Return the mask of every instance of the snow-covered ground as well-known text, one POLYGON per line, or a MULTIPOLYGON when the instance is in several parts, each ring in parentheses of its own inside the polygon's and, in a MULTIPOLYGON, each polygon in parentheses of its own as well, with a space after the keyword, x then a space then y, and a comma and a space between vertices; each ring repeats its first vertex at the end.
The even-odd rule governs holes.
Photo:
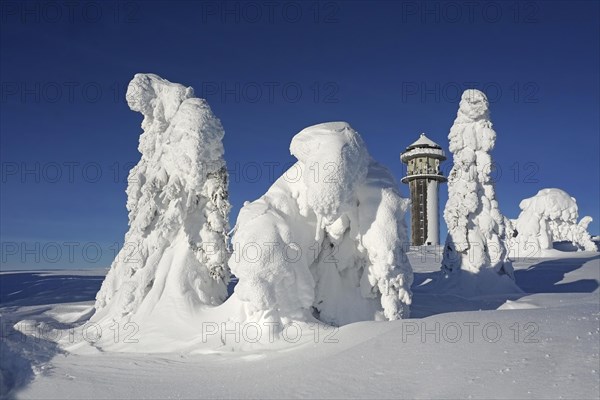
MULTIPOLYGON (((283 345, 234 352, 229 345, 193 353, 115 353, 84 351, 94 346, 81 347, 76 351, 65 351, 70 340, 78 341, 84 329, 90 342, 97 334, 93 326, 85 323, 91 316, 94 298, 107 271, 0 272, 0 299, 2 375, 1 390, 14 389, 8 396, 20 398, 327 398, 598 398, 600 377, 600 254, 588 252, 555 253, 555 258, 522 260, 514 263, 516 282, 525 293, 502 297, 498 295, 475 298, 436 295, 429 292, 427 283, 439 269, 442 254, 434 249, 419 251, 414 249, 408 254, 415 273, 410 319, 387 322, 360 322, 326 330, 321 326, 290 326, 286 332, 288 339, 283 345), (58 331, 63 336, 56 345, 58 331), (18 330, 11 328, 18 321, 18 330)), ((228 340, 252 341, 256 336, 255 325, 223 333, 217 324, 198 327, 198 344, 226 335, 228 340)), ((142 340, 144 334, 133 326, 116 326, 108 333, 120 341, 142 340)))

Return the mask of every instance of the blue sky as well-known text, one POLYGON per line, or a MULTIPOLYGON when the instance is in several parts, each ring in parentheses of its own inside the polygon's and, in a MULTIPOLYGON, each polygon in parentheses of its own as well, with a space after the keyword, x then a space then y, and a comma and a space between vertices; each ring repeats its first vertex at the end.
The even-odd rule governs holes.
MULTIPOLYGON (((125 86, 136 72, 149 72, 195 88, 197 95, 206 98, 225 127, 226 158, 231 174, 232 225, 243 201, 258 198, 293 159, 288 150, 291 137, 306 126, 324 121, 347 120, 364 138, 373 157, 390 168, 398 179, 404 173, 398 154, 423 132, 447 149, 447 134, 455 117, 461 91, 472 86, 488 93, 497 140, 493 156, 500 172, 495 182, 501 211, 512 219, 518 215, 520 200, 548 187, 562 188, 577 198, 580 214, 594 217, 590 232, 600 234, 599 189, 599 96, 599 3, 594 1, 456 2, 378 1, 202 2, 91 2, 72 3, 5 1, 0 8, 0 152, 2 163, 0 206, 3 267, 73 267, 108 266, 127 228, 125 181, 128 170, 141 157, 137 151, 141 115, 129 110, 124 100, 125 86)), ((443 209, 447 196, 446 186, 442 186, 440 204, 443 209)), ((404 195, 408 195, 407 185, 400 185, 404 195)), ((447 234, 442 217, 442 238, 447 234)))

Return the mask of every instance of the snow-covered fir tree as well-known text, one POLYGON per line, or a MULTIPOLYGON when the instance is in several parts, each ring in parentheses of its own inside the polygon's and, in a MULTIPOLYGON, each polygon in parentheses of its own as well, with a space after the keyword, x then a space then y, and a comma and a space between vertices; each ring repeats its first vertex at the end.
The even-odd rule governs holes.
POLYGON ((226 299, 230 273, 227 263, 226 234, 228 230, 228 175, 223 157, 224 151, 222 141, 224 133, 221 123, 214 115, 206 101, 195 97, 192 88, 172 83, 152 74, 137 74, 129 85, 126 98, 130 108, 143 114, 142 130, 138 148, 142 155, 140 161, 129 173, 127 192, 127 208, 129 212, 129 227, 123 247, 116 257, 96 298, 94 321, 116 320, 141 321, 166 315, 170 318, 187 318, 199 308, 218 305, 226 299))
POLYGON ((240 305, 243 311, 237 314, 245 321, 282 325, 290 321, 311 322, 317 319, 328 324, 341 325, 362 320, 390 320, 408 317, 411 300, 412 269, 402 247, 407 239, 404 215, 408 202, 399 195, 396 182, 390 172, 371 158, 360 135, 343 121, 307 127, 292 139, 290 151, 299 160, 276 181, 261 198, 244 206, 239 215, 233 240, 234 253, 230 260, 231 270, 240 279, 231 302, 240 305))
POLYGON ((493 164, 490 153, 494 146, 496 137, 489 115, 489 103, 484 93, 471 88, 463 93, 457 115, 449 134, 449 149, 453 154, 454 164, 449 176, 449 196, 443 213, 448 229, 448 234, 443 254, 442 271, 448 277, 454 273, 461 270, 476 274, 485 269, 490 269, 499 274, 505 274, 513 278, 512 264, 508 257, 508 245, 506 235, 505 219, 499 209, 492 178, 493 164))
POLYGON ((546 250, 552 249, 554 242, 566 241, 570 242, 580 250, 593 251, 598 250, 586 228, 593 219, 588 216, 584 217, 578 222, 578 207, 575 199, 563 190, 552 188, 540 190, 535 196, 522 200, 519 206, 522 211, 514 222, 516 234, 513 240, 515 255, 520 256, 540 255, 546 250))

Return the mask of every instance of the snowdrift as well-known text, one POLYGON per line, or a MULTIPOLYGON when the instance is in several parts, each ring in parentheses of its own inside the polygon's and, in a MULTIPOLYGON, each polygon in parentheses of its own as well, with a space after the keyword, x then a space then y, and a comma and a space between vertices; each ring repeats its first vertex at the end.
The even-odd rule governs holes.
POLYGON ((142 326, 146 320, 162 321, 167 330, 170 321, 182 321, 190 318, 201 308, 221 304, 226 298, 230 272, 227 265, 226 234, 228 230, 228 213, 227 172, 223 156, 224 151, 222 143, 224 132, 220 122, 213 114, 206 101, 195 97, 192 88, 173 83, 151 74, 137 74, 129 85, 126 98, 130 108, 143 114, 142 132, 138 148, 142 155, 138 164, 129 172, 127 192, 127 208, 129 212, 129 230, 125 237, 125 244, 114 261, 96 297, 95 312, 90 321, 97 323, 116 321, 134 321, 142 326))
POLYGON ((234 252, 229 262, 230 269, 240 279, 231 300, 241 307, 238 314, 244 322, 270 323, 282 326, 291 321, 308 322, 318 320, 335 326, 363 320, 391 320, 408 317, 411 298, 412 269, 402 247, 407 241, 404 217, 408 202, 399 195, 396 182, 389 171, 371 159, 359 134, 344 122, 333 122, 308 127, 296 135, 291 142, 290 151, 299 160, 281 176, 261 198, 244 206, 240 212, 232 241, 234 252))
POLYGON ((598 251, 586 228, 593 219, 587 215, 578 222, 578 209, 576 200, 563 190, 552 188, 540 190, 535 196, 522 200, 519 206, 522 211, 519 216, 513 223, 516 235, 513 239, 513 247, 517 255, 538 256, 543 256, 553 249, 553 242, 569 241, 578 249, 588 251, 598 251))

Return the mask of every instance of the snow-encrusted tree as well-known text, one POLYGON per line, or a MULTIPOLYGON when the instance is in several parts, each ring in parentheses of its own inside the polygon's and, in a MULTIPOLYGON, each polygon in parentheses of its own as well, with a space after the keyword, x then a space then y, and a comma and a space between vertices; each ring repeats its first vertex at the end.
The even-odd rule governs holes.
POLYGON ((143 114, 142 130, 138 148, 142 155, 140 161, 129 173, 127 192, 127 208, 129 212, 129 227, 123 247, 116 257, 96 297, 96 312, 91 321, 129 320, 142 321, 150 316, 157 318, 161 315, 184 319, 201 307, 218 305, 226 299, 230 273, 227 263, 226 234, 228 230, 228 177, 223 155, 223 128, 204 99, 195 98, 192 88, 172 83, 152 74, 137 74, 129 85, 126 98, 130 108, 143 114))
POLYGON ((596 247, 587 231, 587 227, 592 220, 589 216, 584 217, 578 224, 578 209, 576 200, 563 190, 551 188, 540 190, 535 196, 522 200, 519 206, 522 210, 514 224, 517 234, 513 240, 518 256, 543 255, 544 250, 553 249, 553 242, 568 241, 579 249, 590 251, 597 251, 596 247))
POLYGON ((407 240, 404 218, 407 202, 399 195, 396 182, 389 171, 371 159, 361 138, 346 122, 319 124, 305 129, 292 138, 290 151, 299 160, 276 181, 261 198, 244 206, 239 215, 233 240, 234 252, 229 264, 233 273, 240 279, 231 302, 239 301, 242 307, 241 318, 247 321, 281 324, 291 321, 312 321, 316 318, 328 324, 340 325, 361 320, 386 319, 390 320, 408 317, 411 298, 412 270, 402 246, 407 240))
POLYGON ((508 257, 508 245, 506 235, 505 219, 500 212, 491 175, 493 165, 490 153, 494 146, 496 135, 489 117, 489 105, 485 94, 475 89, 469 89, 463 93, 457 115, 449 134, 449 149, 453 154, 454 164, 449 176, 449 197, 444 210, 444 216, 448 229, 448 234, 443 254, 442 271, 447 277, 460 270, 466 271, 476 275, 486 268, 492 270, 499 274, 505 274, 514 279, 512 264, 508 257))

